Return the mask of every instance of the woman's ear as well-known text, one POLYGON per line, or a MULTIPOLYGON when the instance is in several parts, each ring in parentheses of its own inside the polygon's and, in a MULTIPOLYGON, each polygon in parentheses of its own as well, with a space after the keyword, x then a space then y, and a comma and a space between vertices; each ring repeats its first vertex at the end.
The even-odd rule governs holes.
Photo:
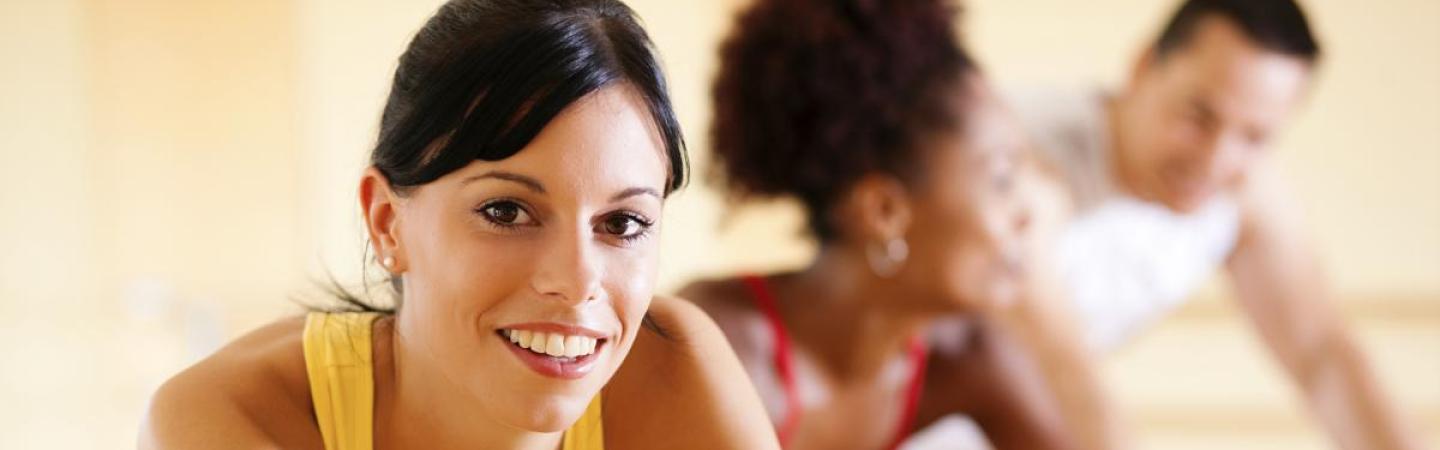
POLYGON ((845 204, 842 209, 848 217, 841 220, 850 224, 841 226, 863 242, 887 242, 904 237, 912 222, 914 206, 908 189, 895 177, 887 174, 873 173, 863 177, 852 187, 844 200, 845 204))
POLYGON ((397 231, 399 223, 398 209, 400 200, 391 187, 388 180, 379 170, 372 166, 363 173, 359 189, 359 199, 373 251, 377 259, 388 272, 395 274, 404 272, 405 260, 397 231))

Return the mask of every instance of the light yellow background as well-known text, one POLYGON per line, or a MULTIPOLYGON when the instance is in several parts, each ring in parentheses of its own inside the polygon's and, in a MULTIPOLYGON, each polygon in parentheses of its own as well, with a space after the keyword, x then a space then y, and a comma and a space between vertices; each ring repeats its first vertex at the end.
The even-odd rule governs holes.
MULTIPOLYGON (((0 448, 122 448, 131 446, 147 396, 165 378, 248 328, 300 310, 295 298, 315 298, 313 284, 328 270, 345 280, 359 279, 363 244, 353 190, 371 142, 395 58, 438 0, 0 0, 0 448)), ((1433 0, 1311 0, 1307 4, 1328 53, 1314 95, 1276 149, 1306 207, 1312 235, 1326 258, 1341 305, 1371 351, 1381 376, 1432 442, 1440 442, 1440 169, 1440 1, 1433 0)), ((1217 287, 1107 365, 1108 375, 1146 445, 1155 448, 1325 448, 1327 444, 1217 287)), ((1165 0, 981 0, 968 2, 965 36, 996 84, 1006 88, 1114 85, 1173 4, 1165 0)), ((669 204, 664 234, 663 287, 671 290, 694 276, 792 266, 808 257, 794 210, 782 204, 726 212, 719 194, 698 179, 669 204)), ((714 48, 739 1, 642 0, 634 2, 660 48, 699 176, 705 172, 709 80, 715 69, 714 48)))

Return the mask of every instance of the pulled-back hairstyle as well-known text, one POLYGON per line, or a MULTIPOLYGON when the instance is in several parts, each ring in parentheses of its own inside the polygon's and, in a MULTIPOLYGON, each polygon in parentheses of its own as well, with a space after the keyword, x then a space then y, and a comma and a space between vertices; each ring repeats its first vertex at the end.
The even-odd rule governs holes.
MULTIPOLYGON (((415 187, 430 183, 477 160, 492 161, 503 160, 522 150, 565 108, 591 93, 608 86, 628 85, 643 99, 661 137, 669 164, 666 195, 685 183, 687 167, 684 141, 652 43, 631 9, 617 0, 450 0, 417 33, 399 60, 370 161, 400 196, 415 187)), ((394 307, 381 306, 336 288, 347 309, 393 313, 394 307)), ((389 283, 399 293, 398 278, 389 283)))
POLYGON ((839 196, 867 173, 883 170, 909 182, 922 163, 920 144, 932 134, 958 126, 960 117, 954 99, 966 74, 976 69, 959 42, 955 28, 956 9, 946 0, 758 0, 739 15, 720 52, 720 70, 714 85, 713 152, 717 173, 734 198, 795 196, 806 208, 811 232, 823 242, 837 235, 829 214, 839 196))
POLYGON ((453 0, 442 6, 417 34, 401 57, 382 117, 378 142, 372 153, 371 162, 398 190, 425 184, 478 160, 495 161, 505 159, 521 150, 562 110, 593 91, 621 82, 632 86, 645 101, 663 140, 670 166, 667 193, 683 185, 686 165, 683 138, 668 97, 666 83, 648 37, 630 8, 615 0, 453 0))

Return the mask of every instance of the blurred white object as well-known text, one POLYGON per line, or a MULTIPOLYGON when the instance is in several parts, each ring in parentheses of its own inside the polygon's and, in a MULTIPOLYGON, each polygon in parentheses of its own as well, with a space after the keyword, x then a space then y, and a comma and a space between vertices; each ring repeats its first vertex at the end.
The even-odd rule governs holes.
POLYGON ((899 448, 902 450, 988 450, 992 449, 979 426, 967 417, 959 415, 951 415, 943 418, 930 426, 916 432, 899 448))
POLYGON ((1105 106, 1107 96, 1099 91, 1060 93, 1031 93, 1010 96, 1014 108, 1033 140, 1037 151, 1058 168, 1075 201, 1075 217, 1061 233, 1057 257, 1062 276, 1084 324, 1090 346, 1101 351, 1113 350, 1135 333, 1174 310, 1219 269, 1234 248, 1239 230, 1239 207, 1233 199, 1220 194, 1191 213, 1179 214, 1160 204, 1139 200, 1119 190, 1113 179, 1105 106))

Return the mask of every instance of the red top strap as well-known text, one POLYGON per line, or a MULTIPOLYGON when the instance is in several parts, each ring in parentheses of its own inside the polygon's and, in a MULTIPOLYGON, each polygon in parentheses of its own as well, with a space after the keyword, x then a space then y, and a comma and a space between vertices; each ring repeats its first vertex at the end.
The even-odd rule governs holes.
MULTIPOLYGON (((742 280, 751 292, 756 306, 767 319, 774 339, 774 350, 773 361, 779 375, 786 398, 786 415, 777 428, 778 437, 783 447, 787 443, 799 421, 801 413, 801 404, 795 378, 789 340, 777 303, 764 278, 754 275, 744 275, 742 280)), ((889 450, 897 449, 908 437, 914 424, 924 383, 928 351, 924 338, 916 337, 911 340, 909 355, 913 369, 910 381, 905 390, 904 405, 895 436, 885 448, 889 450)))
POLYGON ((773 360, 779 375, 786 398, 786 415, 777 428, 777 434, 782 446, 787 442, 800 418, 800 401, 792 367, 788 336, 778 309, 776 301, 762 276, 748 275, 741 278, 751 291, 757 307, 765 316, 770 326, 774 342, 773 360))

